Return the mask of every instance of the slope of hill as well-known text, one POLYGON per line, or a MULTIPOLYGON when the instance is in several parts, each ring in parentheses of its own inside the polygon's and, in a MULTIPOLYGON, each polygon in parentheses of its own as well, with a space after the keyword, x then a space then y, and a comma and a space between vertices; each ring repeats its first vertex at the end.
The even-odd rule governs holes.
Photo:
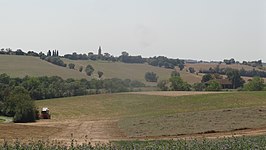
MULTIPOLYGON (((213 68, 217 67, 218 63, 197 63, 195 64, 185 64, 185 66, 188 70, 189 67, 193 67, 196 71, 205 70, 209 70, 209 68, 213 68)), ((243 68, 248 71, 255 69, 253 68, 255 67, 239 64, 233 64, 227 65, 224 63, 223 63, 218 67, 223 68, 227 68, 227 67, 240 70, 241 69, 243 68)), ((255 68, 257 70, 263 71, 261 69, 255 68)))
POLYGON ((5 55, 0 55, 0 73, 6 73, 12 77, 23 77, 27 75, 30 76, 59 76, 65 79, 68 78, 80 79, 83 78, 89 78, 84 74, 80 73, 77 71, 68 69, 68 68, 57 66, 40 59, 37 57, 25 56, 5 55))
POLYGON ((172 69, 168 69, 156 67, 146 64, 130 64, 118 62, 97 61, 80 60, 76 60, 62 59, 66 64, 72 63, 76 65, 75 68, 78 69, 81 65, 85 69, 88 64, 92 65, 95 69, 93 77, 97 77, 97 73, 98 71, 102 71, 104 73, 103 77, 106 78, 113 78, 128 79, 137 80, 145 83, 145 79, 144 77, 146 72, 155 72, 159 77, 158 81, 159 80, 169 79, 170 75, 173 70, 172 69))

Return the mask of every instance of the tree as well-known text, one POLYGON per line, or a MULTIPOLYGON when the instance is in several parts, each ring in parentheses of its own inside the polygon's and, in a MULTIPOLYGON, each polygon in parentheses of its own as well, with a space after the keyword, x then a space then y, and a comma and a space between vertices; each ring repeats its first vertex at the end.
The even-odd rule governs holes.
POLYGON ((3 113, 8 116, 12 117, 13 115, 14 119, 14 122, 33 122, 36 120, 36 116, 35 111, 36 113, 36 108, 34 104, 34 102, 31 98, 27 90, 24 88, 20 86, 16 86, 10 93, 5 100, 4 104, 3 113))
POLYGON ((262 78, 258 77, 253 77, 253 79, 246 84, 244 86, 244 90, 251 91, 259 91, 263 90, 265 86, 264 84, 264 80, 262 78))
POLYGON ((175 70, 176 71, 172 71, 171 73, 171 77, 180 76, 180 73, 175 70))
POLYGON ((228 79, 232 82, 234 90, 235 89, 239 87, 244 86, 242 85, 246 82, 241 78, 239 70, 233 69, 227 69, 226 74, 228 79))
POLYGON ((171 77, 169 81, 170 81, 171 85, 170 88, 171 86, 171 90, 176 91, 190 91, 190 87, 191 87, 188 83, 183 81, 181 78, 182 77, 176 76, 175 77, 171 77))
POLYGON ((181 72, 184 68, 185 67, 183 63, 181 63, 177 66, 181 69, 180 70, 181 72))
POLYGON ((79 72, 82 72, 83 70, 83 66, 80 66, 79 68, 79 72))
POLYGON ((51 52, 50 49, 47 53, 47 56, 51 56, 51 52))
POLYGON ((102 77, 104 73, 102 71, 98 71, 98 77, 101 78, 102 77))
POLYGON ((193 67, 189 67, 189 72, 191 73, 195 73, 195 69, 193 67))
POLYGON ((68 65, 69 69, 74 69, 75 68, 75 64, 71 63, 69 64, 68 65))
POLYGON ((159 77, 155 74, 157 73, 151 72, 146 72, 145 76, 145 80, 148 82, 157 82, 158 78, 159 77))
POLYGON ((208 86, 206 87, 206 91, 220 91, 222 88, 221 84, 214 80, 213 80, 211 81, 210 81, 208 86))
POLYGON ((94 70, 94 69, 91 65, 87 65, 85 69, 86 74, 89 76, 91 76, 93 74, 94 70))
POLYGON ((195 91, 203 91, 206 87, 207 86, 203 83, 197 83, 193 84, 193 87, 195 91))
POLYGON ((167 91, 168 89, 168 85, 167 87, 168 81, 166 80, 163 80, 159 81, 160 82, 156 85, 163 91, 167 91))
POLYGON ((206 74, 202 76, 202 78, 201 82, 204 83, 209 81, 213 79, 212 75, 210 74, 206 74))

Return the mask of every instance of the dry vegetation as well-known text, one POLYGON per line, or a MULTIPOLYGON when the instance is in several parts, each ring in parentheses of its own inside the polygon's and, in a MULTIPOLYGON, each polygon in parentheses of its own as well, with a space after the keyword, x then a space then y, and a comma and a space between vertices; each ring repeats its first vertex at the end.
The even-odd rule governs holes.
MULTIPOLYGON (((225 135, 242 133, 253 128, 259 128, 263 129, 259 133, 265 132, 266 122, 266 96, 265 92, 261 92, 215 93, 202 95, 202 93, 181 93, 175 92, 173 93, 162 93, 154 95, 144 95, 150 93, 134 93, 97 95, 56 99, 39 101, 36 103, 40 107, 49 107, 52 113, 52 120, 41 120, 36 123, 20 124, 0 124, 0 139, 6 138, 7 139, 17 138, 21 139, 34 138, 38 139, 43 138, 56 139, 64 141, 68 141, 74 133, 74 138, 83 143, 86 136, 90 141, 97 141, 106 142, 110 140, 141 139, 158 139, 179 137, 202 136, 202 133, 209 133, 225 135), (181 96, 181 95, 193 94, 189 96, 181 96), (28 137, 28 132, 31 132, 28 137)), ((213 135, 207 135, 212 137, 213 135)))
MULTIPOLYGON (((184 65, 186 66, 186 68, 192 67, 198 72, 200 70, 207 70, 212 67, 213 68, 217 67, 218 63, 198 63, 196 64, 188 64, 184 65)), ((218 67, 223 68, 227 68, 227 67, 240 70, 241 69, 243 68, 248 71, 251 70, 253 70, 254 67, 249 66, 240 64, 233 64, 227 65, 224 63, 223 63, 218 67)), ((254 69, 258 70, 263 71, 257 68, 254 69)))
POLYGON ((77 71, 62 67, 54 65, 38 58, 38 57, 25 56, 5 55, 0 55, 0 73, 6 73, 12 77, 23 77, 27 75, 30 76, 59 76, 65 79, 68 78, 72 78, 76 79, 87 78, 86 74, 82 74, 77 71))
MULTIPOLYGON (((172 69, 168 69, 151 66, 147 64, 130 64, 118 62, 95 61, 79 60, 75 60, 63 59, 64 62, 68 64, 73 62, 76 66, 74 67, 78 69, 81 65, 84 68, 89 64, 93 66, 95 70, 94 76, 97 77, 97 72, 100 71, 104 72, 104 78, 115 78, 126 79, 137 80, 145 83, 145 80, 144 76, 146 72, 152 72, 156 73, 159 77, 159 80, 169 79, 170 75, 173 70, 172 69)), ((149 84, 154 85, 154 84, 146 82, 146 84, 149 84)))

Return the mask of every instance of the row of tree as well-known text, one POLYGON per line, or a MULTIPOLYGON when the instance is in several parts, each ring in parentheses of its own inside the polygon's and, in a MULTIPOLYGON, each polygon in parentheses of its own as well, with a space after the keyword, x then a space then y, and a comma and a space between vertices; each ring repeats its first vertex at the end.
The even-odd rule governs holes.
MULTIPOLYGON (((158 87, 162 90, 167 91, 167 90, 178 91, 191 91, 189 90, 202 91, 204 90, 209 91, 218 91, 222 90, 222 86, 220 82, 219 81, 218 83, 219 79, 223 79, 223 76, 220 75, 215 73, 213 74, 207 74, 203 75, 201 82, 202 83, 196 83, 192 85, 190 85, 186 82, 182 80, 179 73, 177 73, 173 71, 169 80, 163 80, 158 83, 158 87)), ((226 79, 228 79, 232 84, 232 88, 235 89, 251 91, 256 91, 265 90, 264 80, 263 79, 259 77, 255 77, 247 83, 245 85, 245 81, 241 78, 239 71, 235 69, 231 69, 226 72, 226 79)))
MULTIPOLYGON (((251 77, 259 76, 260 77, 266 77, 266 72, 264 71, 256 70, 255 68, 251 70, 246 70, 243 68, 242 67, 239 71, 240 76, 251 77)), ((226 75, 228 71, 230 71, 233 69, 228 67, 226 68, 220 68, 218 64, 215 68, 212 68, 212 67, 207 70, 200 70, 199 73, 210 74, 215 74, 215 73, 217 74, 226 75)))
POLYGON ((56 76, 48 77, 47 76, 41 77, 31 77, 27 76, 23 78, 12 78, 6 74, 0 74, 0 86, 2 90, 0 94, 0 99, 14 87, 17 86, 21 86, 26 89, 29 93, 31 98, 35 100, 55 98, 64 97, 77 96, 81 95, 94 94, 104 92, 112 93, 115 92, 124 92, 134 90, 132 89, 145 86, 144 84, 138 81, 131 80, 127 79, 124 80, 115 78, 111 79, 98 80, 96 79, 89 80, 83 79, 80 80, 68 79, 65 80, 60 77, 56 76))

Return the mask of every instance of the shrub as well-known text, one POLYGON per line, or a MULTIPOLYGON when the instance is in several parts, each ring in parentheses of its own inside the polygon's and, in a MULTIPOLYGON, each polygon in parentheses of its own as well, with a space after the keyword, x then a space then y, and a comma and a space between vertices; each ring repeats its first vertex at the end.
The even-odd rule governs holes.
POLYGON ((196 91, 203 91, 206 87, 207 86, 203 83, 196 83, 193 85, 193 89, 196 91))
POLYGON ((180 78, 182 77, 178 77, 179 76, 175 77, 172 77, 170 78, 171 86, 172 89, 170 90, 177 91, 190 91, 191 86, 186 82, 185 82, 180 78))
POLYGON ((155 74, 157 73, 151 72, 147 72, 145 75, 145 80, 148 82, 157 82, 158 78, 159 77, 155 74))
POLYGON ((253 79, 246 84, 244 86, 244 90, 251 91, 259 91, 263 90, 265 86, 264 85, 264 80, 262 78, 258 77, 254 77, 253 79))
POLYGON ((220 91, 222 88, 221 84, 214 80, 213 80, 211 81, 210 81, 208 86, 206 87, 206 91, 220 91))
POLYGON ((74 69, 75 68, 75 64, 71 63, 69 64, 68 65, 69 69, 74 69))

